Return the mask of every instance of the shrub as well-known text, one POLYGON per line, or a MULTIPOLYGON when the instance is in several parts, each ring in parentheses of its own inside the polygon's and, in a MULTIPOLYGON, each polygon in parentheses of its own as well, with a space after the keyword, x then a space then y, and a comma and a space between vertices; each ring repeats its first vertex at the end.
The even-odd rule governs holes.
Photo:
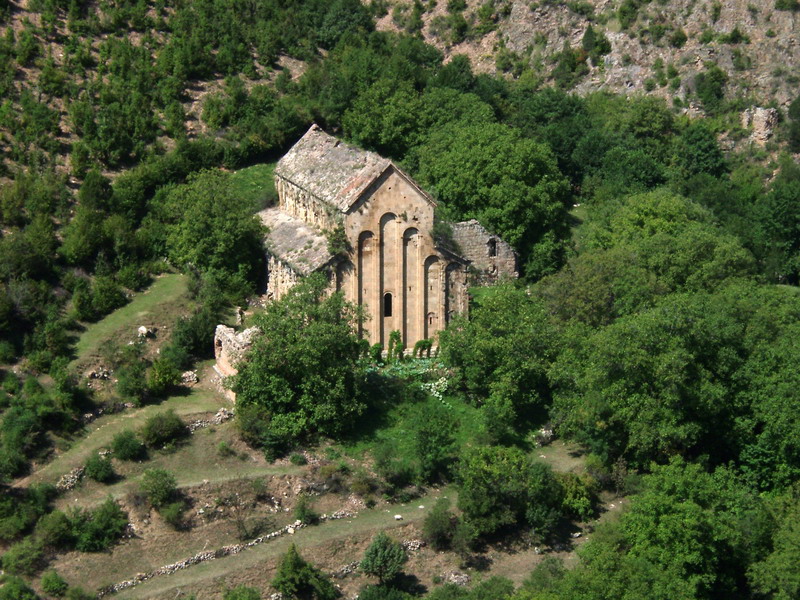
POLYGON ((217 451, 219 456, 224 457, 230 457, 236 455, 236 451, 232 448, 228 442, 223 440, 218 443, 217 447, 217 451))
POLYGON ((97 597, 87 592, 82 588, 80 587, 73 587, 68 590, 66 596, 66 600, 93 600, 97 597))
POLYGON ((256 448, 261 447, 269 431, 270 416, 269 411, 265 408, 255 404, 249 405, 237 406, 236 415, 236 425, 242 440, 250 446, 256 448))
POLYGON ((167 471, 162 469, 149 469, 144 472, 140 486, 140 491, 145 495, 152 506, 158 508, 165 506, 174 499, 177 493, 177 486, 176 481, 173 475, 167 471))
POLYGON ((184 503, 180 501, 176 502, 173 502, 163 507, 158 511, 165 521, 175 529, 182 529, 185 525, 183 514, 186 508, 184 503))
POLYGON ((564 514, 577 519, 587 519, 592 516, 595 497, 591 483, 585 479, 578 476, 573 473, 564 473, 557 476, 563 492, 562 506, 564 514))
POLYGON ((95 281, 92 287, 92 305, 98 318, 109 313, 126 303, 126 297, 119 285, 109 278, 105 277, 98 277, 95 281))
POLYGON ((39 519, 34 532, 37 539, 47 548, 60 549, 64 549, 69 547, 74 543, 75 539, 73 531, 73 524, 67 515, 61 511, 55 510, 39 519))
POLYGON ((113 499, 109 496, 100 507, 90 512, 79 512, 73 518, 73 527, 77 534, 76 548, 81 551, 88 552, 101 552, 113 545, 123 534, 128 524, 128 516, 113 499))
POLYGON ((299 466, 306 465, 308 461, 303 454, 295 453, 290 456, 290 460, 291 464, 299 466))
POLYGON ((149 391, 146 378, 146 365, 140 358, 134 361, 120 366, 117 370, 116 375, 118 380, 116 388, 118 393, 124 397, 129 398, 138 403, 145 399, 149 391))
POLYGON ((15 575, 30 577, 36 574, 45 564, 42 544, 37 540, 31 538, 27 538, 13 545, 12 545, 2 558, 2 567, 5 572, 15 575))
POLYGON ((240 585, 235 588, 229 589, 224 593, 223 600, 261 600, 262 596, 257 589, 244 586, 245 585, 240 585))
POLYGON ((175 364, 169 359, 163 357, 154 361, 147 378, 147 388, 151 395, 155 397, 164 397, 180 382, 181 374, 175 364))
POLYGON ((107 484, 114 480, 116 475, 114 471, 113 466, 110 459, 98 455, 94 455, 85 462, 84 474, 91 479, 98 482, 107 484))
POLYGON ((423 538, 436 550, 444 550, 450 547, 457 524, 457 519, 450 511, 450 499, 442 498, 437 501, 434 507, 424 520, 423 525, 423 538))
POLYGON ((300 520, 303 524, 308 525, 316 523, 320 517, 313 509, 309 498, 306 494, 301 494, 298 499, 295 509, 294 514, 296 520, 300 520))
POLYGON ((393 587, 382 585, 368 585, 361 589, 358 596, 359 600, 410 600, 412 596, 400 590, 393 587))
POLYGON ((146 458, 146 449, 144 444, 139 440, 134 432, 130 430, 124 430, 114 436, 111 445, 112 450, 115 457, 121 460, 131 461, 146 458))
POLYGON ((13 576, 8 576, 0 579, 0 583, 2 583, 2 587, 0 587, 0 600, 40 600, 36 593, 21 578, 13 576))
POLYGON ((42 590, 49 595, 58 597, 62 597, 66 593, 68 586, 65 580, 54 570, 47 571, 42 577, 41 582, 42 590))
POLYGON ((151 448, 162 448, 188 436, 188 429, 181 419, 171 409, 165 412, 156 414, 148 418, 140 431, 140 435, 145 445, 151 448))

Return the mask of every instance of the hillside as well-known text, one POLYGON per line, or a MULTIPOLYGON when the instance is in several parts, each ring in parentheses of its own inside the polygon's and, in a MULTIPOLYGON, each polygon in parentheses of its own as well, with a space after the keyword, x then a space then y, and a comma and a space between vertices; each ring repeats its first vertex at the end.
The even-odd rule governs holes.
MULTIPOLYGON (((689 106, 695 99, 697 74, 703 72, 707 63, 715 63, 729 75, 727 93, 741 104, 786 106, 795 98, 798 81, 793 73, 800 59, 800 50, 796 42, 797 8, 791 9, 791 3, 755 3, 744 0, 717 1, 679 0, 591 0, 559 1, 498 0, 490 2, 471 0, 462 2, 420 3, 423 8, 435 4, 434 8, 420 13, 424 39, 449 55, 466 54, 478 71, 487 73, 506 72, 519 74, 528 68, 535 77, 549 82, 566 46, 581 52, 584 34, 590 26, 610 41, 609 51, 562 85, 583 94, 600 90, 623 94, 648 92, 663 97, 679 106, 689 106)), ((378 28, 390 30, 406 27, 414 10, 414 1, 400 1, 378 21, 378 28)))
POLYGON ((719 600, 783 600, 800 596, 797 565, 800 542, 800 110, 795 0, 762 3, 637 0, 0 0, 0 600, 135 598, 202 600, 719 600), (270 212, 290 186, 297 217, 316 227, 328 261, 307 277, 276 267, 260 212, 270 212), (299 181, 273 180, 278 160, 308 131, 334 152, 326 169, 310 158, 299 181), (356 228, 301 185, 315 178, 365 192, 352 207, 370 218, 356 228), (515 277, 479 287, 478 259, 497 259, 499 239, 515 277), (232 335, 232 360, 215 369, 215 332, 220 324, 252 345, 243 359, 232 335), (375 288, 355 284, 349 297, 330 288, 349 262, 374 274, 375 288), (481 230, 469 264, 458 257, 455 222, 481 230), (405 316, 414 297, 423 306, 425 340, 409 337, 405 316), (403 169, 398 179, 364 178, 368 161, 403 169), (366 319, 376 319, 385 345, 369 337, 366 319), (455 284, 468 314, 449 310, 455 284), (282 272, 281 298, 266 293, 282 272))

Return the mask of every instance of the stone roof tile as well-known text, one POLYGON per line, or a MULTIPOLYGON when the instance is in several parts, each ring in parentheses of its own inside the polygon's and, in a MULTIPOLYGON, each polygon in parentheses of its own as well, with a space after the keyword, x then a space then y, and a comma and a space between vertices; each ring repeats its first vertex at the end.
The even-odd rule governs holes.
POLYGON ((308 275, 326 264, 333 256, 329 251, 326 237, 318 231, 304 222, 289 215, 278 208, 272 207, 257 213, 264 224, 269 230, 265 243, 269 252, 276 257, 289 265, 293 270, 302 275, 308 275))
POLYGON ((359 198, 368 187, 391 165, 391 161, 376 154, 347 144, 327 134, 315 124, 308 131, 277 164, 275 174, 286 179, 342 212, 346 212, 359 198))

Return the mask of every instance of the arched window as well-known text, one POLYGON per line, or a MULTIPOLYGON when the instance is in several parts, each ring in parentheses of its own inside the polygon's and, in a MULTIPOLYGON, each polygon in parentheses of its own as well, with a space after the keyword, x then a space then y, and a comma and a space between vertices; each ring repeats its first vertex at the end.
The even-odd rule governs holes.
POLYGON ((487 244, 487 252, 489 257, 496 257, 497 253, 497 239, 490 239, 487 244))
POLYGON ((384 317, 392 317, 392 293, 385 293, 383 299, 383 311, 384 317))

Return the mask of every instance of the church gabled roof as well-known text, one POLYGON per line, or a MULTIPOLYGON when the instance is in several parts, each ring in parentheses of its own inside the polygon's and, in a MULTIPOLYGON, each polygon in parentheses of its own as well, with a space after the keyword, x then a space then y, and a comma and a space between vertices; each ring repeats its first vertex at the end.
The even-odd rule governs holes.
POLYGON ((394 169, 411 182, 429 202, 434 203, 427 194, 389 160, 373 152, 367 151, 345 143, 330 135, 314 124, 277 164, 275 174, 298 186, 344 214, 358 201, 371 184, 390 168, 394 169))

